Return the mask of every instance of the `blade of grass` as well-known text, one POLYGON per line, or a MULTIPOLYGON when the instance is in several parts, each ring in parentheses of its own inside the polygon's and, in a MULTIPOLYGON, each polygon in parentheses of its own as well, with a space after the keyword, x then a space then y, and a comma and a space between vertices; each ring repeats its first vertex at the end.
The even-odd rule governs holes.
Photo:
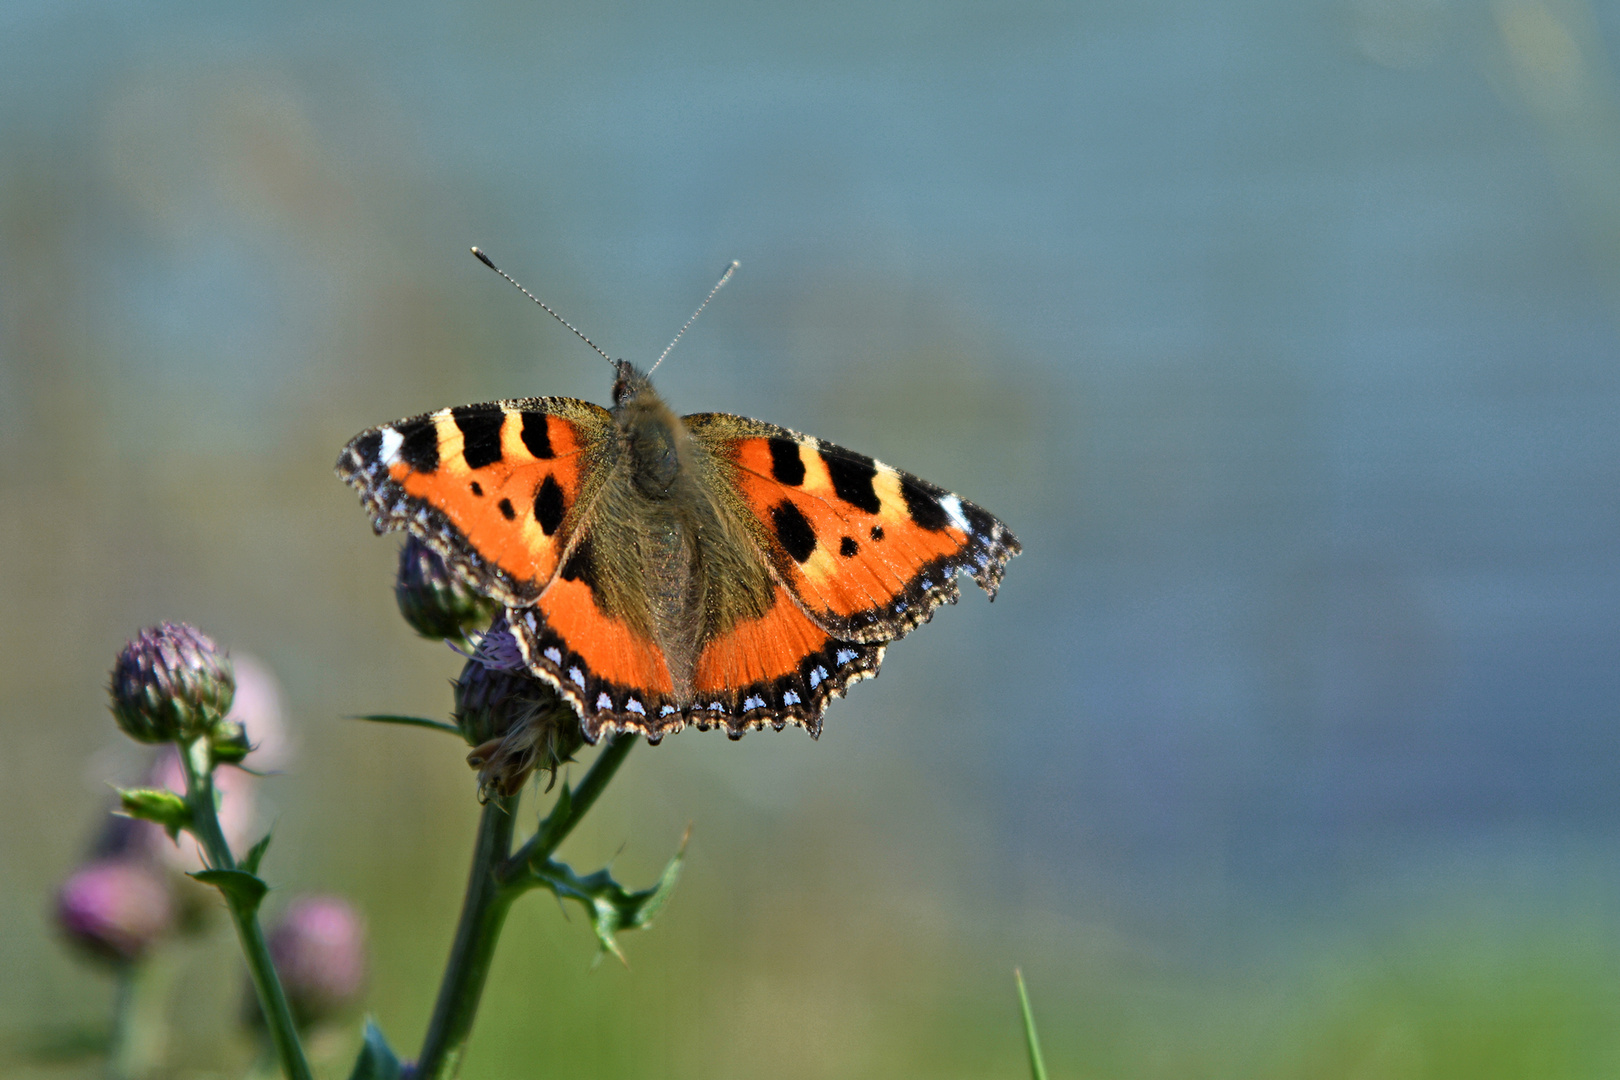
POLYGON ((1030 1063, 1032 1080, 1046 1080, 1047 1076, 1039 1044, 1038 1036, 1021 970, 1015 967, 1015 976, 1030 1063))

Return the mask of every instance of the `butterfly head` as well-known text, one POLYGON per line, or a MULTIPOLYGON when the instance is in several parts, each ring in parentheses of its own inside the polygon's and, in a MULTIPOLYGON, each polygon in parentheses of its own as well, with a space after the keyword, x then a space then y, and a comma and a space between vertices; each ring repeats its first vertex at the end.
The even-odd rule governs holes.
POLYGON ((652 389, 649 376, 638 369, 629 361, 621 359, 614 362, 615 377, 612 389, 612 399, 615 407, 622 407, 630 400, 643 395, 656 395, 652 389))
POLYGON ((613 387, 614 416, 628 445, 634 481, 645 495, 661 499, 671 497, 686 454, 686 430, 653 388, 649 377, 627 360, 615 361, 616 376, 613 387))

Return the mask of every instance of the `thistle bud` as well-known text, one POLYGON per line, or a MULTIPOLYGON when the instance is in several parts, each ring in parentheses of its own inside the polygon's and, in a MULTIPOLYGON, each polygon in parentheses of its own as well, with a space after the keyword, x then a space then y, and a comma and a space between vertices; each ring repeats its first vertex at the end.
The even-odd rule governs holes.
POLYGON ((219 652, 213 641, 185 623, 164 623, 157 627, 144 630, 120 652, 111 676, 111 709, 120 728, 137 741, 156 743, 187 740, 211 734, 230 708, 235 688, 231 660, 219 652))
MULTIPOLYGON (((329 896, 308 896, 293 901, 266 941, 296 1023, 303 1027, 340 1016, 356 1007, 365 986, 366 959, 364 920, 346 900, 329 896)), ((260 1016, 256 1001, 250 995, 252 1015, 260 1016)))
POLYGON ((470 632, 487 625, 499 608, 497 603, 471 589, 448 569, 442 558, 414 535, 409 535, 401 548, 395 591, 397 604, 404 618, 421 636, 432 639, 462 640, 470 632))
POLYGON ((455 718, 467 742, 474 747, 467 760, 479 773, 481 798, 493 791, 504 796, 514 794, 537 767, 555 774, 556 766, 571 760, 584 741, 578 715, 550 686, 529 673, 503 615, 494 622, 463 669, 455 687, 455 718))
POLYGON ((170 890, 157 868, 132 858, 109 858, 92 862, 75 871, 57 892, 54 921, 69 940, 96 958, 116 962, 134 962, 175 927, 176 909, 170 890))

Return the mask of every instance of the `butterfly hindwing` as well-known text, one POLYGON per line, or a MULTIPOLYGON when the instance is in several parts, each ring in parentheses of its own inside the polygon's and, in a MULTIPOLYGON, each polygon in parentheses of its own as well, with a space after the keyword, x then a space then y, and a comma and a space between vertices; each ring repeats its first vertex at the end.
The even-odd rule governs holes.
POLYGON ((698 727, 723 726, 732 734, 769 725, 779 729, 789 722, 806 727, 813 735, 819 734, 822 714, 831 698, 842 695, 851 683, 877 675, 885 647, 835 639, 807 616, 782 585, 777 584, 770 607, 761 617, 740 621, 704 646, 693 678, 697 701, 690 718, 698 727))
POLYGON ((967 572, 994 598, 1006 562, 1022 548, 1001 522, 980 508, 939 487, 853 451, 770 424, 726 414, 697 414, 682 419, 729 473, 730 486, 781 580, 816 623, 836 639, 872 643, 896 639, 928 618, 935 607, 958 598, 957 573, 967 572))
POLYGON ((609 412, 589 402, 565 398, 531 398, 446 409, 370 429, 350 442, 338 459, 338 475, 359 490, 378 533, 404 528, 413 532, 443 557, 453 570, 486 595, 515 608, 531 604, 556 575, 586 506, 606 470, 600 466, 615 448, 616 427, 609 412))

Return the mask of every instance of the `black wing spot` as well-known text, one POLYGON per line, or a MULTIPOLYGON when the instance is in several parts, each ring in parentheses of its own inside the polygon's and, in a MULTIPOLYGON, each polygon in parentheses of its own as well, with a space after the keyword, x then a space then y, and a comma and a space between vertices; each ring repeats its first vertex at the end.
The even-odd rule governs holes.
POLYGON ((997 522, 989 513, 976 506, 963 502, 962 507, 963 513, 969 523, 972 533, 977 536, 989 537, 994 534, 997 522))
POLYGON ((423 473, 432 473, 439 467, 438 436, 436 426, 431 417, 421 417, 397 426, 395 430, 401 435, 402 441, 398 455, 412 470, 423 473))
POLYGON ((778 437, 768 440, 772 461, 772 475, 778 482, 791 486, 798 486, 802 484, 805 476, 805 468, 801 458, 799 444, 790 439, 778 437))
POLYGON ((463 455, 468 466, 473 469, 482 468, 500 461, 502 457, 501 436, 504 414, 498 407, 493 409, 479 406, 465 406, 452 409, 451 415, 463 435, 463 455))
POLYGON ((470 483, 470 489, 474 496, 482 497, 484 493, 483 489, 479 482, 475 480, 470 483))
POLYGON ((362 463, 369 466, 377 463, 381 452, 382 433, 380 429, 367 433, 354 441, 354 449, 362 463))
POLYGON ((510 499, 503 497, 498 504, 498 508, 505 519, 509 521, 515 520, 516 513, 510 499))
POLYGON ((912 520, 921 528, 931 531, 941 531, 950 523, 950 519, 940 504, 936 496, 926 489, 916 478, 902 475, 901 482, 901 492, 912 520))
POLYGON ((837 495, 846 502, 869 514, 877 514, 881 509, 881 502, 873 486, 876 470, 873 459, 852 452, 830 455, 823 450, 821 456, 825 464, 837 495))
POLYGON ((580 581, 595 592, 597 585, 591 539, 587 534, 575 547, 561 570, 561 578, 566 581, 580 581))
POLYGON ((790 500, 783 500, 772 509, 772 518, 777 536, 783 547, 794 560, 801 564, 807 561, 816 549, 817 539, 814 530, 802 513, 790 500))
POLYGON ((552 475, 548 474, 535 493, 533 510, 535 518, 546 537, 554 534, 564 518, 566 508, 562 490, 552 475))
POLYGON ((870 537, 875 542, 882 541, 886 535, 881 525, 874 525, 870 530, 870 537))
POLYGON ((858 553, 859 545, 852 537, 846 536, 841 538, 840 547, 840 554, 846 558, 852 557, 858 553))
POLYGON ((546 414, 537 412, 523 412, 522 417, 521 439, 527 449, 538 459, 550 459, 555 456, 549 437, 549 419, 546 414))

